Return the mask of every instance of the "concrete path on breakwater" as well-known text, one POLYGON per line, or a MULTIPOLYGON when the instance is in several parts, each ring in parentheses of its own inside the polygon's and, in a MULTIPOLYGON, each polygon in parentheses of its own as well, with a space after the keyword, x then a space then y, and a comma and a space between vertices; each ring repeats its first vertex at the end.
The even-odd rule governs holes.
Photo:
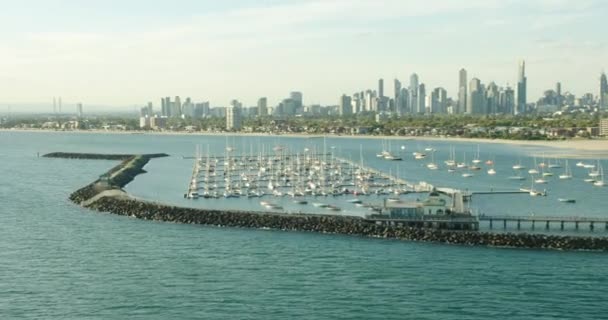
MULTIPOLYGON (((360 218, 333 215, 277 214, 231 210, 212 210, 176 207, 133 198, 121 189, 139 174, 144 173, 143 167, 153 158, 167 155, 132 155, 104 174, 104 180, 100 179, 74 192, 69 198, 74 202, 94 210, 150 220, 234 227, 260 228, 342 234, 372 237, 391 238, 403 240, 479 246, 565 250, 583 250, 608 251, 608 237, 596 237, 564 236, 522 233, 493 233, 473 231, 456 231, 380 225, 367 222, 360 218)), ((83 159, 99 159, 99 157, 84 156, 83 159)), ((78 154, 69 154, 69 158, 78 158, 78 154)))
POLYGON ((100 199, 105 197, 116 198, 120 198, 129 199, 130 197, 125 191, 118 189, 114 189, 110 190, 105 190, 96 195, 89 199, 80 202, 80 205, 84 207, 88 207, 92 205, 92 204, 100 199))

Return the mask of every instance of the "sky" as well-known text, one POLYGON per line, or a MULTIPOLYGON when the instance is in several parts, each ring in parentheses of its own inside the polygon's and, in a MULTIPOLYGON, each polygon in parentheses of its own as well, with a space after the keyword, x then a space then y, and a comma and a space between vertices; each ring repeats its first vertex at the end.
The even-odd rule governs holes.
POLYGON ((254 105, 259 97, 266 96, 272 106, 293 91, 303 91, 304 103, 337 104, 340 95, 377 87, 378 78, 384 78, 385 94, 392 95, 394 78, 408 84, 410 74, 416 72, 429 91, 436 87, 446 87, 449 96, 456 96, 459 68, 466 68, 470 78, 477 77, 484 83, 493 81, 502 86, 516 84, 518 63, 525 59, 528 82, 528 99, 533 102, 547 89, 554 88, 556 81, 562 82, 562 90, 580 95, 587 92, 598 93, 600 73, 608 66, 608 39, 605 22, 608 18, 608 0, 465 0, 325 0, 295 1, 233 0, 228 1, 184 0, 161 1, 157 0, 53 0, 0 0, 0 109, 11 104, 14 111, 35 104, 52 106, 53 96, 62 96, 65 106, 79 102, 111 108, 131 107, 152 101, 157 107, 162 96, 190 97, 195 101, 211 101, 212 106, 227 105, 231 99, 239 99, 245 106, 254 105))

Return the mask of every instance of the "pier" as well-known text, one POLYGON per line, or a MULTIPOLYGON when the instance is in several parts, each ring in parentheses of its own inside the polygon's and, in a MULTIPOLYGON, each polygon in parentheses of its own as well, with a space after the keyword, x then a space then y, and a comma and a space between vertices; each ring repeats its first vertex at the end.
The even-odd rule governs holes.
POLYGON ((559 229, 564 230, 566 224, 574 224, 575 230, 579 230, 580 224, 586 224, 591 231, 595 230, 596 225, 603 225, 605 231, 608 231, 608 218, 604 217, 570 217, 548 216, 511 216, 505 215, 501 216, 497 215, 479 215, 479 221, 488 221, 490 230, 494 228, 494 223, 502 223, 503 229, 507 229, 508 223, 516 223, 517 229, 520 230, 522 223, 531 223, 532 230, 536 229, 536 225, 544 226, 545 230, 551 230, 551 224, 559 223, 559 229))

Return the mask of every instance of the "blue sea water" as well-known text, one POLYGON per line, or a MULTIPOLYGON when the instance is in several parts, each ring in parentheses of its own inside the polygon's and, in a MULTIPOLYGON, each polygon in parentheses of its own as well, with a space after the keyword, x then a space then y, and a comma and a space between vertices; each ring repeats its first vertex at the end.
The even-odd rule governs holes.
MULTIPOLYGON (((605 298, 608 294, 608 257, 605 253, 502 249, 445 245, 307 233, 208 227, 145 221, 94 212, 79 207, 66 200, 71 192, 93 180, 117 162, 37 158, 36 154, 57 151, 129 153, 168 152, 172 157, 152 161, 146 167, 148 173, 137 177, 126 189, 139 197, 182 205, 208 206, 213 204, 185 200, 182 196, 192 170, 192 160, 182 159, 182 155, 192 155, 196 144, 222 151, 227 141, 239 149, 258 144, 282 144, 294 149, 323 145, 322 139, 205 137, 201 136, 137 135, 0 132, 0 319, 226 319, 331 319, 503 319, 602 319, 608 311, 605 298)), ((488 144, 480 145, 482 157, 495 159, 498 176, 490 177, 480 173, 471 180, 442 171, 431 172, 409 157, 398 164, 375 159, 381 143, 377 140, 327 138, 325 145, 341 156, 359 161, 361 148, 365 164, 384 170, 398 170, 404 178, 414 181, 423 180, 436 185, 482 190, 520 187, 520 182, 506 180, 515 161, 531 166, 530 153, 541 154, 543 150, 488 144)), ((524 196, 484 196, 474 200, 472 206, 488 213, 605 216, 607 189, 593 187, 581 181, 587 172, 573 166, 577 159, 569 161, 576 177, 570 182, 552 180, 547 186, 550 196, 539 198, 524 196), (577 205, 566 206, 555 200, 563 196, 577 198, 577 205)), ((431 142, 438 149, 436 163, 445 160, 450 146, 472 158, 478 146, 474 143, 431 142)), ((431 141, 393 141, 394 150, 404 144, 408 153, 427 146, 431 141)), ((252 205, 235 202, 237 207, 252 205)))

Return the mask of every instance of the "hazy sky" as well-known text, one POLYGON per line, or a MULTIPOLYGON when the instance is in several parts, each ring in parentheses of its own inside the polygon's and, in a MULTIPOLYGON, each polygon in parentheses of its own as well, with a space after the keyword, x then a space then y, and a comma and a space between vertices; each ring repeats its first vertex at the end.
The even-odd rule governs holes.
POLYGON ((516 82, 518 60, 526 59, 530 101, 535 99, 546 89, 561 81, 564 91, 598 93, 600 72, 608 66, 608 1, 598 0, 465 0, 442 1, 426 0, 339 0, 287 1, 121 0, 85 1, 79 0, 29 1, 0 0, 0 105, 52 101, 52 97, 61 95, 66 103, 81 101, 87 104, 127 106, 153 101, 157 107, 161 96, 189 96, 196 100, 210 100, 213 105, 226 105, 230 99, 236 98, 252 106, 259 96, 268 96, 271 105, 294 90, 303 91, 305 103, 337 104, 339 95, 367 88, 375 88, 379 77, 385 78, 385 93, 392 95, 392 80, 396 77, 407 83, 411 73, 416 72, 429 89, 443 85, 451 96, 455 96, 459 68, 466 67, 470 77, 478 77, 485 83, 493 80, 502 85, 516 82))

